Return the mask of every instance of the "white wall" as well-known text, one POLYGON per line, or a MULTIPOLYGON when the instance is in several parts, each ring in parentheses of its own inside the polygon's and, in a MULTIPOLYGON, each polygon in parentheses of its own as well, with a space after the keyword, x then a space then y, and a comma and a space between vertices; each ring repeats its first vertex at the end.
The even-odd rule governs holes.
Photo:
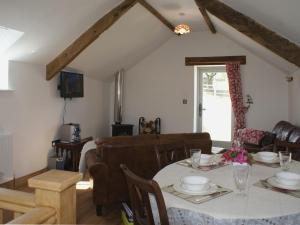
POLYGON ((289 83, 289 101, 290 107, 289 105, 290 117, 290 121, 295 124, 299 126, 300 126, 300 68, 299 70, 292 74, 290 75, 293 77, 293 81, 289 83))
POLYGON ((254 104, 247 114, 247 121, 248 127, 252 127, 258 129, 270 130, 280 120, 288 120, 288 84, 285 80, 285 74, 241 47, 225 37, 219 34, 213 35, 207 32, 201 32, 179 37, 175 36, 155 51, 126 72, 125 81, 125 90, 124 113, 125 122, 135 124, 135 130, 137 133, 138 119, 141 115, 149 119, 153 119, 160 116, 162 120, 162 133, 183 132, 192 132, 193 126, 193 82, 194 68, 185 66, 185 56, 199 56, 247 55, 247 64, 242 67, 242 76, 244 91, 244 95, 249 94, 253 97, 254 104), (188 99, 188 104, 183 106, 182 102, 183 97, 188 99))
MULTIPOLYGON (((13 134, 13 155, 14 172, 17 177, 39 170, 47 166, 47 157, 48 153, 51 148, 51 141, 55 139, 62 121, 63 108, 64 102, 59 96, 57 89, 57 78, 46 82, 45 75, 45 67, 37 65, 15 62, 10 62, 9 71, 10 84, 15 91, 11 92, 0 92, 0 103, 1 107, 0 114, 0 126, 5 130, 13 134)), ((108 136, 108 113, 106 110, 108 84, 85 77, 84 82, 85 98, 73 99, 67 106, 66 122, 80 122, 82 130, 82 137, 93 136, 108 136)))

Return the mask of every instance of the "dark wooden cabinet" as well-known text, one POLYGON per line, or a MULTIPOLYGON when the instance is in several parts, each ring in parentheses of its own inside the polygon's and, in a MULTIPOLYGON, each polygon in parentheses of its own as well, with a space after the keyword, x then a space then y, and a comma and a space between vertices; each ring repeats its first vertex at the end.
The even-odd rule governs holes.
POLYGON ((59 157, 63 157, 61 156, 66 155, 64 167, 65 170, 76 171, 78 171, 79 162, 82 148, 83 148, 84 144, 88 142, 89 141, 93 140, 92 136, 87 138, 81 139, 80 141, 76 142, 68 142, 70 143, 62 142, 57 142, 53 145, 56 152, 56 156, 59 157))

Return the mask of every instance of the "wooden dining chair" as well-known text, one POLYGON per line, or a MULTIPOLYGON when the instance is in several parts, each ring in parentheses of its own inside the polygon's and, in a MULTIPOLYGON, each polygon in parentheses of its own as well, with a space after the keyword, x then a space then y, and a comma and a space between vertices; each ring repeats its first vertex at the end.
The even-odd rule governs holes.
POLYGON ((157 165, 159 170, 160 170, 166 166, 168 165, 187 158, 189 157, 187 152, 183 144, 184 143, 168 143, 164 144, 160 144, 155 146, 155 150, 157 165))
POLYGON ((155 198, 158 210, 161 225, 169 225, 169 221, 165 204, 160 188, 156 181, 152 180, 147 180, 140 177, 135 174, 128 169, 126 165, 122 164, 120 166, 124 173, 126 178, 129 191, 130 200, 133 213, 134 217, 134 225, 155 225, 152 211, 150 202, 149 193, 155 198))

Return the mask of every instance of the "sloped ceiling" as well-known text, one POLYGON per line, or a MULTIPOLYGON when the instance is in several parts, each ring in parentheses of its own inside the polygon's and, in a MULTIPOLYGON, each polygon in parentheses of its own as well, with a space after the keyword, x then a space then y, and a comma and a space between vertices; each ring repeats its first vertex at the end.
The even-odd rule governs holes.
POLYGON ((76 58, 69 66, 73 68, 79 68, 91 77, 100 77, 103 79, 107 79, 114 73, 121 68, 128 69, 174 35, 170 30, 165 27, 162 23, 141 5, 137 4, 131 9, 107 31, 105 32, 76 58))
MULTIPOLYGON (((7 53, 10 59, 46 65, 71 43, 107 12, 120 3, 122 0, 0 0, 0 26, 12 28, 24 32, 23 36, 7 53)), ((117 69, 123 67, 128 68, 136 63, 142 58, 158 47, 173 35, 170 31, 140 5, 136 5, 87 49, 80 54, 78 58, 69 65, 85 72, 90 76, 105 79, 117 69)), ((222 0, 231 7, 254 19, 265 26, 299 45, 300 41, 300 15, 299 11, 300 5, 300 0, 222 0)), ((190 25, 193 31, 209 31, 196 5, 194 0, 148 0, 148 2, 173 24, 186 23, 190 25)), ((277 67, 287 73, 291 73, 298 69, 295 66, 267 50, 212 16, 213 21, 217 27, 217 31, 223 34, 277 67)))
POLYGON ((232 7, 236 10, 254 19, 258 22, 270 29, 276 32, 282 36, 299 45, 300 45, 300 15, 299 11, 300 7, 300 0, 237 0, 221 0, 226 4, 232 7))
MULTIPOLYGON (((299 15, 300 4, 300 0, 291 0, 287 1, 277 0, 238 0, 240 1, 232 0, 221 0, 226 4, 238 11, 252 18, 264 26, 300 46, 300 13, 299 15)), ((233 28, 211 15, 210 15, 219 32, 223 33, 226 36, 242 46, 287 74, 291 74, 298 70, 298 67, 282 58, 253 41, 249 38, 233 29, 233 28)))
POLYGON ((42 64, 46 64, 58 54, 82 33, 86 30, 103 15, 117 4, 119 3, 119 0, 106 0, 104 1, 98 0, 19 0, 0 0, 0 26, 8 27, 14 29, 24 32, 23 36, 8 52, 9 59, 42 64))
POLYGON ((218 32, 222 33, 223 34, 228 38, 232 40, 240 45, 246 49, 275 67, 288 75, 291 74, 297 70, 298 68, 297 66, 291 63, 274 53, 268 49, 262 46, 256 42, 249 38, 243 34, 238 32, 233 28, 227 24, 210 14, 209 15, 212 21, 218 32))

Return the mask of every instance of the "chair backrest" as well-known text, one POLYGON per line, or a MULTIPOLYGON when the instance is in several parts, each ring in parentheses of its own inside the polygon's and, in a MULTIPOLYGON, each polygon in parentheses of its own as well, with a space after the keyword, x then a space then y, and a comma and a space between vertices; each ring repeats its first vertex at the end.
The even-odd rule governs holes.
POLYGON ((155 151, 158 169, 160 170, 166 166, 175 162, 188 158, 188 154, 185 147, 184 146, 183 142, 175 142, 171 143, 162 143, 158 145, 155 145, 155 151))
POLYGON ((134 216, 134 225, 155 225, 151 206, 150 201, 149 194, 152 194, 156 201, 157 206, 161 225, 169 225, 168 217, 166 208, 162 193, 156 181, 152 180, 147 180, 140 177, 136 175, 128 169, 126 165, 122 164, 120 166, 124 173, 126 178, 129 191, 130 200, 134 216))

